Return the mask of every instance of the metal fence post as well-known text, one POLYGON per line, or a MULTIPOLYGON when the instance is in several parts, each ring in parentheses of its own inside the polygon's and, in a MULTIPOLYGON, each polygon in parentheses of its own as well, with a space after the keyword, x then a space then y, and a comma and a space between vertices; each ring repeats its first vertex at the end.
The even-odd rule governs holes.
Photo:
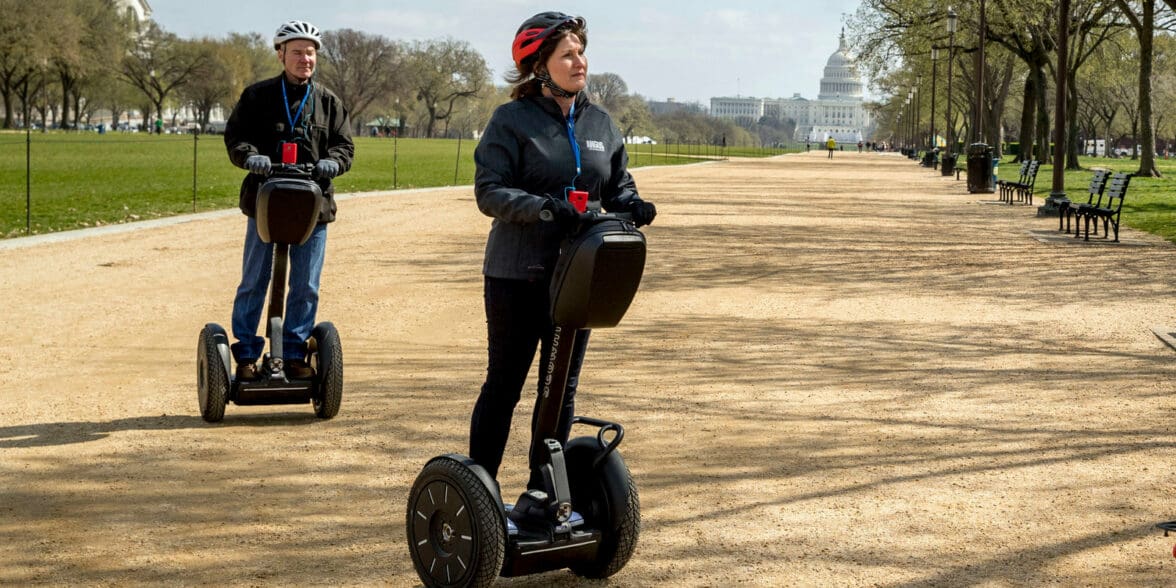
POLYGON ((26 235, 31 235, 31 127, 29 123, 29 115, 28 108, 26 105, 26 110, 24 123, 26 128, 26 235))
POLYGON ((461 145, 462 135, 459 130, 458 136, 457 151, 457 156, 455 162, 455 169, 453 185, 456 186, 458 185, 458 176, 460 161, 461 145))
POLYGON ((192 210, 194 214, 197 210, 197 173, 198 151, 198 146, 199 134, 195 132, 194 136, 193 147, 193 163, 192 172, 193 176, 192 193, 192 210))

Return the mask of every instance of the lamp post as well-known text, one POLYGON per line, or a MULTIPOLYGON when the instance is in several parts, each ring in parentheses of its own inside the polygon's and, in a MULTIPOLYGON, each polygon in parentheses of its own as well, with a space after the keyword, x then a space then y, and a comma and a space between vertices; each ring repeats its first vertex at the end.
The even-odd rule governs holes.
POLYGON ((921 97, 920 92, 922 80, 922 75, 920 74, 916 76, 916 84, 914 89, 915 93, 916 101, 915 111, 916 115, 912 123, 916 139, 917 148, 923 146, 924 142, 920 136, 918 126, 921 120, 921 97))
POLYGON ((914 132, 917 116, 915 105, 915 91, 913 86, 908 92, 907 97, 908 109, 909 115, 907 127, 907 131, 910 148, 910 157, 913 159, 917 157, 918 143, 914 132))
POLYGON ((952 85, 954 54, 955 47, 954 38, 957 29, 958 17, 953 8, 949 7, 947 14, 947 30, 949 35, 947 84, 946 103, 946 135, 947 143, 942 162, 941 172, 943 176, 949 176, 953 173, 956 159, 954 152, 954 142, 953 124, 951 112, 952 94, 952 85))
POLYGON ((393 167, 393 188, 394 190, 398 188, 398 137, 402 128, 404 128, 403 122, 403 116, 400 111, 399 98, 395 98, 395 109, 397 116, 397 128, 393 133, 394 144, 393 167))
POLYGON ((903 113, 906 118, 904 119, 904 123, 901 127, 901 131, 904 138, 903 144, 905 149, 909 154, 911 141, 910 140, 908 126, 909 128, 911 97, 911 93, 908 91, 904 101, 903 113))
MULTIPOLYGON (((935 124, 937 80, 938 48, 932 47, 931 51, 932 67, 932 80, 931 84, 932 88, 930 116, 929 118, 930 124, 930 146, 929 148, 932 152, 937 147, 935 129, 935 124)), ((935 165, 935 160, 932 158, 932 165, 935 165)))

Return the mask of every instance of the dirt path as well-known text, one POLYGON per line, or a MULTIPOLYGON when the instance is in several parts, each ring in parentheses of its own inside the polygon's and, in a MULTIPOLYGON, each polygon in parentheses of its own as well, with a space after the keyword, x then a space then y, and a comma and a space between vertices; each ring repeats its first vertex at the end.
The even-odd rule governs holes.
MULTIPOLYGON (((642 193, 659 206, 643 287, 621 327, 595 334, 583 377, 580 413, 619 420, 628 430, 623 451, 640 488, 644 528, 635 558, 608 585, 1159 586, 1176 579, 1172 545, 1152 525, 1176 518, 1173 353, 1150 332, 1153 325, 1176 325, 1176 247, 1131 231, 1121 247, 1041 239, 1056 221, 1034 218, 1032 208, 986 204, 958 182, 891 155, 811 154, 636 171, 642 193)), ((234 215, 139 231, 0 250, 0 294, 7 337, 0 349, 0 584, 417 585, 404 538, 404 504, 413 478, 429 456, 466 449, 468 416, 485 369, 480 261, 488 220, 477 211, 469 188, 346 199, 331 230, 319 319, 334 321, 342 334, 347 378, 342 410, 335 420, 318 422, 309 407, 228 407, 223 423, 209 426, 198 417, 194 372, 196 336, 204 322, 227 324, 239 267, 241 217, 234 215)), ((501 480, 507 489, 521 488, 530 403, 522 402, 501 480)), ((564 571, 500 583, 505 586, 573 586, 581 583, 564 571)))

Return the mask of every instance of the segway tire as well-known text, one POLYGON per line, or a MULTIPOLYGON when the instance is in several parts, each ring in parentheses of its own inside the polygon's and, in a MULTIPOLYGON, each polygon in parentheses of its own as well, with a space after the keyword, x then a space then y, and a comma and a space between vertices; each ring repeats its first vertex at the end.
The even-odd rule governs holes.
POLYGON ((318 381, 316 390, 311 398, 316 416, 323 419, 330 419, 337 415, 341 405, 343 386, 343 361, 341 343, 336 329, 331 322, 321 322, 313 329, 312 334, 314 340, 312 356, 312 365, 315 369, 318 381))
POLYGON ((220 422, 223 418, 227 401, 229 385, 229 377, 222 359, 217 340, 228 341, 225 332, 219 325, 209 324, 200 331, 197 353, 197 370, 198 398, 201 417, 207 422, 220 422))
POLYGON ((618 452, 614 450, 596 468, 593 464, 602 451, 600 443, 595 437, 580 437, 570 440, 566 447, 565 454, 573 508, 583 516, 587 527, 601 531, 601 541, 595 559, 589 562, 579 562, 568 566, 575 574, 589 578, 607 578, 621 570, 628 562, 636 547, 640 531, 640 507, 637 489, 629 470, 618 452))
POLYGON ((439 456, 428 462, 417 478, 410 493, 406 517, 407 540, 414 566, 423 584, 428 587, 489 587, 501 571, 505 559, 506 531, 500 503, 468 465, 448 456, 439 456))

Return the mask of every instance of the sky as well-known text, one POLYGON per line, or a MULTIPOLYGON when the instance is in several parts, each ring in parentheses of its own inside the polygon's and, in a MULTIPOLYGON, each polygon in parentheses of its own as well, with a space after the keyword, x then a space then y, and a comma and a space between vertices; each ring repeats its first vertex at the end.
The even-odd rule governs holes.
POLYGON ((838 47, 838 38, 846 16, 856 11, 859 0, 595 0, 574 5, 526 0, 241 0, 148 0, 155 20, 163 29, 186 38, 222 37, 231 32, 259 32, 270 38, 280 23, 292 19, 307 20, 323 30, 350 28, 404 41, 451 38, 467 42, 486 59, 497 85, 506 85, 503 76, 511 69, 510 44, 519 25, 534 13, 551 10, 580 15, 587 19, 589 73, 613 72, 623 78, 631 91, 651 99, 708 104, 712 96, 790 97, 795 94, 815 99, 826 60, 838 47))

